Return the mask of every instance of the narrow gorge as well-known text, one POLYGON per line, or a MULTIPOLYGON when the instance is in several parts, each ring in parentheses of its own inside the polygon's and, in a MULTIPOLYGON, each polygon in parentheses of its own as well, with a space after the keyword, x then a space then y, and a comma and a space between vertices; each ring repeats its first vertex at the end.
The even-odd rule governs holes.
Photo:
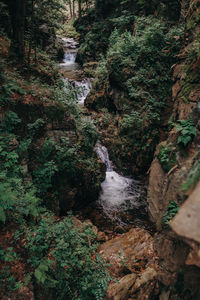
POLYGON ((0 226, 0 299, 47 300, 200 300, 200 164, 199 160, 200 124, 200 0, 138 1, 134 0, 94 0, 89 1, 55 0, 40 2, 36 0, 18 1, 2 0, 0 4, 0 226))

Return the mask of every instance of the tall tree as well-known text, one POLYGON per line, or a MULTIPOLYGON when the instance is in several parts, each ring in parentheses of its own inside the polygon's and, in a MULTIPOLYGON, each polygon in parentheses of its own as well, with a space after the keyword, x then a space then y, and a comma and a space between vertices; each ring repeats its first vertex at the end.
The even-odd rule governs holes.
POLYGON ((14 0, 16 1, 10 0, 6 0, 4 1, 8 6, 9 12, 11 20, 12 28, 11 50, 11 54, 13 52, 19 56, 20 60, 24 60, 24 40, 25 22, 26 2, 26 0, 14 0))
POLYGON ((72 8, 72 4, 71 0, 68 0, 69 7, 70 13, 70 17, 72 18, 73 17, 72 8))
POLYGON ((82 9, 81 0, 78 0, 78 15, 80 19, 82 15, 82 9))

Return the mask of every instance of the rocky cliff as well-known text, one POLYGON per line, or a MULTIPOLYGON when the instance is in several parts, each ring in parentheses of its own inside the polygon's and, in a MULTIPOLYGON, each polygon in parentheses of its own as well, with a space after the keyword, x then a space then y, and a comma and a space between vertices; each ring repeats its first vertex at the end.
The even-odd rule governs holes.
MULTIPOLYGON (((200 177, 199 156, 199 145, 200 131, 199 122, 200 112, 199 108, 200 92, 200 64, 199 37, 200 1, 196 1, 191 1, 187 18, 187 22, 185 36, 185 46, 178 56, 180 61, 173 68, 174 72, 173 77, 174 83, 172 88, 173 104, 173 111, 171 119, 170 117, 171 127, 167 139, 157 146, 154 159, 151 165, 150 170, 148 194, 149 213, 152 221, 156 223, 158 231, 154 239, 154 248, 159 257, 160 270, 158 272, 158 279, 164 286, 168 288, 176 282, 175 287, 180 281, 183 289, 188 289, 188 294, 192 298, 183 298, 186 299, 200 299, 198 282, 200 277, 199 260, 199 239, 198 235, 199 229, 199 202, 200 198, 199 181, 200 177)), ((174 298, 173 292, 169 299, 182 299, 180 295, 174 298)))

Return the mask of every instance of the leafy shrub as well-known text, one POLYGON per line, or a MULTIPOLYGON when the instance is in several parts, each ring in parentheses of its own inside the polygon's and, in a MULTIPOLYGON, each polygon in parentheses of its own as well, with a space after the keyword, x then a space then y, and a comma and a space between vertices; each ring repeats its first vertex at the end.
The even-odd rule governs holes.
POLYGON ((183 145, 185 148, 189 142, 196 136, 196 132, 193 120, 191 118, 187 120, 179 120, 177 124, 176 125, 176 130, 179 134, 178 141, 177 141, 179 145, 183 145))
POLYGON ((0 221, 5 223, 7 219, 13 219, 18 222, 22 221, 24 217, 29 215, 36 216, 39 212, 39 205, 40 201, 35 195, 35 190, 31 184, 25 184, 22 179, 22 175, 20 163, 19 156, 17 152, 17 148, 12 150, 8 148, 12 145, 14 135, 6 135, 4 136, 0 136, 0 221))
POLYGON ((70 215, 61 221, 57 222, 51 214, 45 214, 36 227, 32 227, 26 230, 26 247, 29 251, 30 255, 29 261, 35 269, 34 274, 38 282, 42 284, 48 292, 52 299, 78 299, 83 300, 88 299, 103 299, 110 279, 111 279, 106 269, 106 265, 97 253, 97 246, 94 233, 91 227, 85 224, 79 230, 75 225, 73 220, 70 215))
POLYGON ((172 167, 176 164, 176 152, 174 148, 170 147, 170 145, 168 146, 161 146, 161 148, 158 155, 158 158, 161 163, 162 166, 165 172, 169 172, 172 167))
POLYGON ((90 156, 92 154, 94 146, 95 145, 98 138, 98 137, 95 126, 94 125, 90 119, 86 118, 82 118, 78 125, 79 135, 81 148, 86 154, 90 156))
POLYGON ((134 29, 134 33, 126 31, 121 33, 116 28, 112 33, 109 39, 109 47, 105 58, 100 62, 96 73, 97 77, 94 82, 91 93, 91 97, 88 102, 88 106, 99 108, 106 107, 110 110, 119 111, 120 116, 119 121, 119 135, 114 139, 117 145, 123 144, 125 150, 119 149, 120 155, 127 162, 126 152, 131 159, 141 168, 148 168, 148 165, 152 159, 155 148, 159 141, 160 137, 159 129, 167 118, 168 104, 167 100, 171 92, 172 80, 172 72, 171 67, 176 61, 175 55, 178 53, 182 44, 183 32, 182 26, 173 26, 169 27, 163 20, 159 20, 152 17, 135 17, 134 29))
POLYGON ((41 132, 41 131, 43 128, 45 124, 45 121, 42 119, 40 118, 38 119, 33 123, 27 125, 28 132, 31 137, 33 137, 40 132, 41 132))
POLYGON ((21 123, 21 120, 15 112, 11 111, 7 111, 6 115, 3 119, 1 125, 1 127, 2 131, 6 132, 10 133, 8 132, 13 132, 13 131, 16 127, 17 125, 21 123))
POLYGON ((36 187, 40 190, 41 195, 43 195, 44 196, 47 191, 51 186, 52 188, 52 179, 55 174, 58 170, 58 168, 55 163, 54 161, 48 161, 43 164, 35 171, 33 172, 34 178, 34 183, 36 187))

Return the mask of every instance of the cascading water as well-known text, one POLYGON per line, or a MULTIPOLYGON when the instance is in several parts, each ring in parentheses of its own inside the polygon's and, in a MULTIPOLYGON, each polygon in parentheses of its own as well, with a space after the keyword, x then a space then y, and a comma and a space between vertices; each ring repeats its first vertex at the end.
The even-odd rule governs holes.
POLYGON ((81 81, 75 81, 74 84, 75 82, 75 87, 78 87, 77 98, 78 96, 78 101, 79 105, 84 105, 84 102, 91 89, 91 79, 86 78, 81 81))
POLYGON ((77 51, 68 51, 70 52, 65 52, 63 60, 61 64, 59 65, 66 70, 70 70, 69 71, 73 70, 77 70, 79 68, 79 64, 75 62, 77 54, 77 51))
POLYGON ((117 223, 121 225, 126 225, 125 219, 123 222, 120 215, 120 211, 125 212, 135 210, 135 212, 141 209, 145 209, 146 204, 144 199, 145 197, 145 190, 144 186, 139 181, 121 176, 113 170, 112 164, 109 158, 108 152, 105 146, 103 146, 98 142, 96 145, 96 151, 99 157, 105 164, 107 168, 105 181, 102 184, 102 191, 99 198, 99 203, 102 208, 105 215, 117 223))
MULTIPOLYGON (((127 225, 130 221, 126 222, 127 215, 128 216, 136 214, 141 218, 144 213, 146 216, 145 186, 138 181, 128 178, 122 176, 113 170, 113 167, 108 154, 107 148, 98 142, 95 148, 99 157, 105 164, 107 169, 106 174, 106 178, 102 185, 102 191, 100 195, 98 203, 105 216, 110 219, 114 224, 127 225)), ((78 43, 71 39, 63 39, 64 43, 65 54, 61 66, 67 72, 65 77, 66 87, 69 83, 72 87, 76 87, 76 97, 78 100, 79 105, 84 105, 84 102, 91 88, 91 79, 87 78, 76 80, 77 76, 70 76, 79 74, 78 78, 82 78, 80 67, 76 62, 77 48, 78 43)))
MULTIPOLYGON (((79 44, 72 39, 64 39, 63 37, 64 47, 65 51, 63 60, 61 64, 59 65, 66 71, 75 71, 80 69, 80 67, 78 63, 76 63, 77 49, 78 51, 77 46, 79 44)), ((66 84, 71 84, 72 86, 77 88, 77 92, 76 93, 78 100, 79 105, 84 105, 84 102, 91 88, 91 79, 89 78, 85 78, 81 80, 76 80, 65 78, 66 84)))

